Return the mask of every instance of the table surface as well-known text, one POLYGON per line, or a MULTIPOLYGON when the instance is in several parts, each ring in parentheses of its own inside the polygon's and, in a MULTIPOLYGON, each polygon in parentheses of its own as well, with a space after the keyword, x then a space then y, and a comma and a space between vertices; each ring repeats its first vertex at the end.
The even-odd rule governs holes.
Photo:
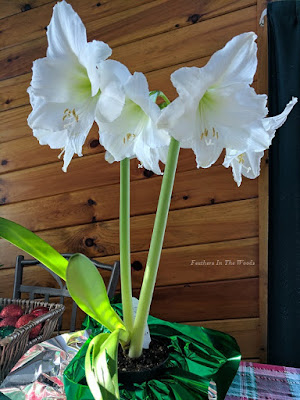
POLYGON ((241 362, 237 375, 236 375, 228 392, 225 400, 286 400, 295 399, 300 400, 300 369, 296 368, 246 362, 241 362))

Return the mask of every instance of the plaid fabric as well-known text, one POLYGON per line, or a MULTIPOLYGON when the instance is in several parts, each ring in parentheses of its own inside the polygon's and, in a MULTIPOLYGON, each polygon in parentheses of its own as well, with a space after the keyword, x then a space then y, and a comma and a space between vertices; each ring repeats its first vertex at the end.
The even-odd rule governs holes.
POLYGON ((225 400, 281 400, 300 399, 300 369, 247 362, 241 362, 239 369, 226 396, 225 400))

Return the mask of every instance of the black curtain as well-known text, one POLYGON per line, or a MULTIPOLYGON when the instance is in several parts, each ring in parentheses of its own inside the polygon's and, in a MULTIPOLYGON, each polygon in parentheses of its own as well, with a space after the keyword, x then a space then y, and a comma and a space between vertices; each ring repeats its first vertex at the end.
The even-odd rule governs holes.
MULTIPOLYGON (((272 364, 300 367, 300 107, 299 102, 294 108, 283 127, 277 131, 276 136, 270 149, 270 191, 269 204, 270 208, 269 221, 269 278, 268 345, 268 362, 272 364)), ((293 95, 300 99, 300 1, 294 1, 269 2, 267 11, 268 22, 269 86, 269 116, 280 114, 293 95)))

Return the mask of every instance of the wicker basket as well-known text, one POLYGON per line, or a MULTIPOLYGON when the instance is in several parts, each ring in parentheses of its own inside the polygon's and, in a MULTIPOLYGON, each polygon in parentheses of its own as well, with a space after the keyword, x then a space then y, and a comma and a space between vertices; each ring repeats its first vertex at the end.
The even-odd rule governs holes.
POLYGON ((56 327, 58 320, 63 313, 65 308, 64 305, 52 303, 47 303, 31 300, 16 300, 0 298, 0 306, 3 307, 10 304, 20 305, 24 310, 24 314, 28 314, 35 308, 41 306, 49 308, 49 312, 39 317, 20 328, 15 330, 12 334, 0 340, 0 383, 2 382, 16 363, 27 350, 27 349, 36 344, 49 339, 52 335, 56 327), (32 328, 41 323, 43 323, 39 336, 29 341, 29 334, 32 328))

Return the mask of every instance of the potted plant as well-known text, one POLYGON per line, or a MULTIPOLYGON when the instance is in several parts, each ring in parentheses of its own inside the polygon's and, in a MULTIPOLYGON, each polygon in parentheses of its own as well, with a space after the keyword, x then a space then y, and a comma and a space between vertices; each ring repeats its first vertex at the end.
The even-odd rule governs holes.
MULTIPOLYGON (((271 142, 277 128, 283 124, 298 99, 293 98, 279 116, 267 118, 267 95, 257 95, 251 86, 257 65, 255 34, 250 32, 235 37, 213 56, 204 68, 180 68, 170 76, 179 96, 171 103, 161 91, 149 91, 145 76, 137 71, 132 75, 125 66, 116 61, 107 59, 111 54, 110 46, 100 41, 87 42, 85 27, 70 5, 63 1, 55 5, 52 19, 47 31, 48 43, 47 57, 34 61, 32 82, 28 90, 33 110, 29 116, 28 122, 40 144, 47 144, 53 149, 62 149, 65 173, 74 154, 81 156, 82 147, 94 120, 98 124, 101 144, 105 147, 107 162, 120 162, 120 250, 122 307, 110 305, 102 278, 88 258, 81 254, 76 254, 68 261, 33 233, 11 221, 0 219, 0 236, 32 255, 65 280, 70 293, 80 308, 102 325, 95 327, 93 335, 77 359, 81 375, 85 375, 92 396, 96 399, 120 399, 117 368, 119 343, 129 359, 139 360, 146 346, 145 332, 148 321, 153 336, 169 337, 169 346, 178 350, 170 359, 171 369, 162 376, 161 386, 136 386, 135 398, 147 398, 150 389, 152 398, 161 398, 163 390, 173 393, 174 398, 185 398, 188 388, 193 392, 188 398, 198 398, 207 393, 210 378, 217 382, 218 398, 223 399, 236 371, 240 357, 235 341, 227 335, 196 327, 184 327, 148 317, 161 253, 180 147, 193 149, 198 167, 208 168, 217 160, 224 148, 227 152, 223 165, 232 168, 234 180, 240 185, 243 175, 252 179, 259 175, 261 158, 271 142), (136 157, 147 170, 161 174, 160 162, 165 164, 161 189, 144 278, 135 316, 133 311, 130 252, 130 159, 136 157), (181 346, 194 357, 188 356, 179 361, 178 354, 183 352, 181 346), (199 346, 199 352, 190 350, 199 346)), ((77 392, 68 398, 80 398, 83 389, 76 381, 77 392)), ((123 398, 131 398, 126 390, 120 385, 123 398)))

